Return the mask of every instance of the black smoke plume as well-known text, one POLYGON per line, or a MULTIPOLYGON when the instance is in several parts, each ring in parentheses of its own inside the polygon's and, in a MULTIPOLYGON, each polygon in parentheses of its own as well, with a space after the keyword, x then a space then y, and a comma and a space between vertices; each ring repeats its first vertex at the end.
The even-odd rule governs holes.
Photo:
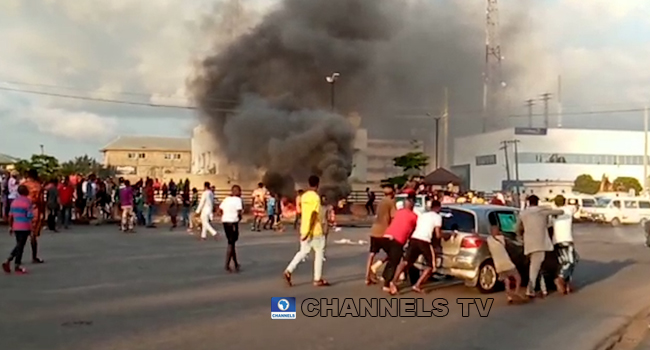
MULTIPOLYGON (((485 14, 470 19, 458 3, 441 1, 359 0, 284 0, 256 26, 226 47, 203 59, 195 76, 189 82, 189 88, 202 116, 230 161, 237 164, 265 169, 267 181, 278 191, 287 187, 281 179, 291 178, 302 184, 311 173, 321 176, 321 182, 331 200, 345 196, 351 190, 347 180, 352 170, 354 129, 344 117, 358 111, 370 133, 387 138, 402 138, 414 128, 411 120, 396 118, 405 110, 421 110, 438 105, 445 86, 451 91, 451 106, 461 106, 465 109, 480 109, 482 99, 484 32, 481 25, 485 14), (335 113, 332 112, 330 88, 324 77, 339 71, 340 77, 335 86, 335 113)), ((466 130, 478 127, 477 120, 464 122, 459 120, 451 129, 466 130)), ((432 130, 423 129, 425 135, 432 130)))

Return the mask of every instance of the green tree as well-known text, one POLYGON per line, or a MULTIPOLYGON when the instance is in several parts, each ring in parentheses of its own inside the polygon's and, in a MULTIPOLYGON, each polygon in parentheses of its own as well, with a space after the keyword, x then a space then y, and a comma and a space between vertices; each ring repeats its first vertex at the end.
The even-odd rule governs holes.
POLYGON ((598 193, 600 186, 600 182, 593 179, 591 175, 586 174, 582 174, 575 179, 574 184, 573 190, 580 193, 589 194, 594 194, 598 193))
POLYGON ((633 189, 637 195, 642 191, 642 187, 640 183, 636 178, 630 177, 617 177, 613 182, 613 186, 614 190, 622 192, 627 192, 631 189, 633 189))
POLYGON ((65 176, 76 174, 84 174, 82 175, 95 174, 101 178, 115 176, 116 172, 115 167, 106 167, 95 159, 87 155, 84 155, 65 162, 61 166, 61 174, 65 176))
POLYGON ((405 172, 403 173, 408 173, 414 170, 421 172, 429 163, 429 157, 422 152, 410 152, 404 155, 397 157, 393 159, 394 166, 401 168, 405 172))
POLYGON ((404 186, 411 175, 416 175, 421 173, 429 163, 429 157, 422 152, 414 151, 398 157, 393 158, 393 162, 394 166, 402 169, 403 174, 393 177, 385 179, 381 182, 384 183, 391 184, 400 187, 404 186))
POLYGON ((38 173, 41 180, 47 181, 59 175, 60 167, 58 159, 52 156, 46 155, 41 155, 33 154, 29 160, 21 160, 14 164, 15 168, 20 174, 24 176, 31 169, 35 169, 38 173))

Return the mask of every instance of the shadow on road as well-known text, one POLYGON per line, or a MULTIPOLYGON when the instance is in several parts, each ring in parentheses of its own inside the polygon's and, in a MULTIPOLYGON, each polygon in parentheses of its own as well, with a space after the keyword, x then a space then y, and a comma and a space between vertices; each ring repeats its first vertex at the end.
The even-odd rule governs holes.
POLYGON ((604 262, 589 260, 580 260, 576 267, 576 273, 574 278, 577 287, 584 287, 607 279, 613 276, 623 269, 636 263, 636 260, 630 259, 618 260, 608 262, 604 262))

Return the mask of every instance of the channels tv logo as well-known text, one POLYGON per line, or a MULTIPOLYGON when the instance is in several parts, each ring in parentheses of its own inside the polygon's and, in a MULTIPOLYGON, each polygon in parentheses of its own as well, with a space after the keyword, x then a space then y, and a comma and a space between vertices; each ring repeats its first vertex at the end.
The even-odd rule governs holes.
POLYGON ((272 311, 271 313, 272 319, 296 319, 296 304, 295 297, 272 297, 272 311))

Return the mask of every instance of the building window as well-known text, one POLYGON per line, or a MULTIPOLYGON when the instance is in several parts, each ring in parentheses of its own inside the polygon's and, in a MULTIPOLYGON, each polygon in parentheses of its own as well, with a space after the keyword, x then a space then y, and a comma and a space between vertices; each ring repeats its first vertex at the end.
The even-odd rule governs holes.
POLYGON ((179 160, 181 159, 181 154, 177 154, 179 153, 175 154, 174 155, 174 159, 179 160))
POLYGON ((139 153, 138 156, 138 158, 142 159, 146 158, 146 154, 144 153, 139 153))
POLYGON ((643 164, 643 156, 629 155, 613 155, 591 154, 582 154, 536 153, 527 153, 523 152, 518 154, 519 163, 524 164, 542 163, 565 164, 579 164, 602 165, 639 165, 643 164))
POLYGON ((128 155, 127 155, 129 159, 130 159, 136 158, 136 153, 128 153, 128 155))
POLYGON ((167 160, 172 159, 172 154, 167 153, 164 155, 164 159, 165 159, 167 160))

